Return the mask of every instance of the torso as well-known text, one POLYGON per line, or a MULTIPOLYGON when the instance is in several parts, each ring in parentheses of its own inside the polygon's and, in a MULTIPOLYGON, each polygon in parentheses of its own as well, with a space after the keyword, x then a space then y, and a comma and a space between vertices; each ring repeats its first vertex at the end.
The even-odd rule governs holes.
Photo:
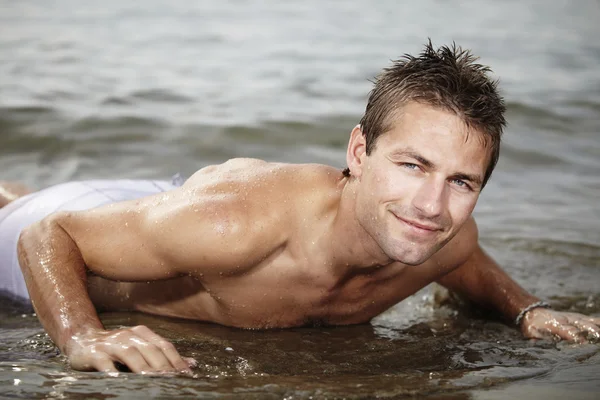
POLYGON ((351 324, 365 322, 448 272, 433 261, 417 266, 407 266, 397 263, 354 270, 336 264, 335 255, 329 251, 329 229, 339 200, 342 176, 340 171, 326 166, 284 166, 251 160, 234 160, 223 165, 200 170, 185 184, 197 188, 197 192, 220 190, 244 190, 249 187, 262 192, 249 194, 252 198, 269 199, 268 207, 271 213, 276 213, 287 240, 275 247, 268 257, 244 273, 227 276, 188 275, 162 281, 129 283, 125 282, 113 282, 97 277, 91 277, 89 282, 90 294, 95 304, 101 309, 132 309, 167 316, 209 321, 231 326, 250 328, 288 327, 312 324, 351 324), (236 174, 242 169, 250 170, 252 174, 236 174), (235 176, 241 176, 242 182, 237 182, 235 176))

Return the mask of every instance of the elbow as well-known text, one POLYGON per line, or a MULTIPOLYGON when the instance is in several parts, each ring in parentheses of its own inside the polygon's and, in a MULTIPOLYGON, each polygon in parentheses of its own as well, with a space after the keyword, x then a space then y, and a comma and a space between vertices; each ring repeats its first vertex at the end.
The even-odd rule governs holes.
POLYGON ((60 212, 51 215, 26 227, 21 232, 17 244, 17 255, 21 269, 25 274, 25 269, 29 269, 33 264, 29 262, 33 257, 37 258, 43 253, 53 253, 60 249, 65 247, 65 240, 70 240, 70 238, 61 226, 60 221, 67 213, 60 212))
POLYGON ((48 216, 23 228, 19 236, 18 243, 18 248, 29 247, 31 243, 39 242, 44 236, 48 236, 48 233, 60 226, 57 220, 65 213, 59 212, 61 213, 55 213, 48 216))

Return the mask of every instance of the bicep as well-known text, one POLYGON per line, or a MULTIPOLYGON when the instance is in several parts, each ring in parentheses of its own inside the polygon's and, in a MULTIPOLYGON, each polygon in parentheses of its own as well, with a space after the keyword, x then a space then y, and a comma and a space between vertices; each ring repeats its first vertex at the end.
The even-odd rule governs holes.
POLYGON ((154 196, 134 201, 118 203, 92 210, 65 214, 61 220, 63 226, 76 243, 88 268, 94 273, 109 279, 131 281, 166 279, 184 274, 232 273, 246 268, 269 247, 270 238, 249 232, 257 227, 249 223, 247 216, 240 212, 231 201, 190 199, 180 193, 174 193, 165 202, 154 196))
POLYGON ((148 230, 147 217, 147 211, 140 208, 140 201, 127 201, 89 210, 73 212, 61 212, 53 217, 75 243, 87 268, 95 274, 110 279, 128 281, 149 280, 172 277, 176 275, 154 249, 153 237, 148 230))

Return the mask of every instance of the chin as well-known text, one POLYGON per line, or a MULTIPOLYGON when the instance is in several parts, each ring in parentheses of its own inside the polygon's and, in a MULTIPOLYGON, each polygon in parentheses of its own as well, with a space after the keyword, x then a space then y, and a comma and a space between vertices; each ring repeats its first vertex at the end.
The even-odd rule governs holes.
POLYGON ((427 261, 430 257, 430 256, 426 257, 403 257, 399 259, 395 260, 403 264, 411 266, 417 266, 422 264, 427 261))
POLYGON ((438 242, 422 243, 415 243, 409 244, 404 240, 399 243, 389 243, 388 251, 387 253, 390 258, 404 264, 414 266, 422 264, 429 260, 444 244, 438 242))
POLYGON ((414 266, 422 264, 428 260, 435 253, 432 251, 421 251, 417 252, 413 251, 406 251, 402 252, 392 252, 392 253, 390 258, 396 261, 407 265, 414 266))

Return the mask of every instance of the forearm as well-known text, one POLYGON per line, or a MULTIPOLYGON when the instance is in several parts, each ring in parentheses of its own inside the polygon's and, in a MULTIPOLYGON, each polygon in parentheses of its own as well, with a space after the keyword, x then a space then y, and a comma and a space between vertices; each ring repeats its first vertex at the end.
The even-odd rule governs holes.
POLYGON ((465 263, 439 280, 440 284, 464 296, 480 305, 493 308, 499 311, 510 321, 514 321, 520 311, 539 300, 524 289, 511 278, 477 245, 477 249, 465 263))
POLYGON ((104 329, 87 292, 86 268, 81 254, 74 241, 57 222, 56 218, 52 217, 28 227, 22 232, 18 245, 19 262, 24 276, 33 306, 41 323, 53 341, 63 353, 68 353, 67 345, 72 337, 92 329, 104 329))

